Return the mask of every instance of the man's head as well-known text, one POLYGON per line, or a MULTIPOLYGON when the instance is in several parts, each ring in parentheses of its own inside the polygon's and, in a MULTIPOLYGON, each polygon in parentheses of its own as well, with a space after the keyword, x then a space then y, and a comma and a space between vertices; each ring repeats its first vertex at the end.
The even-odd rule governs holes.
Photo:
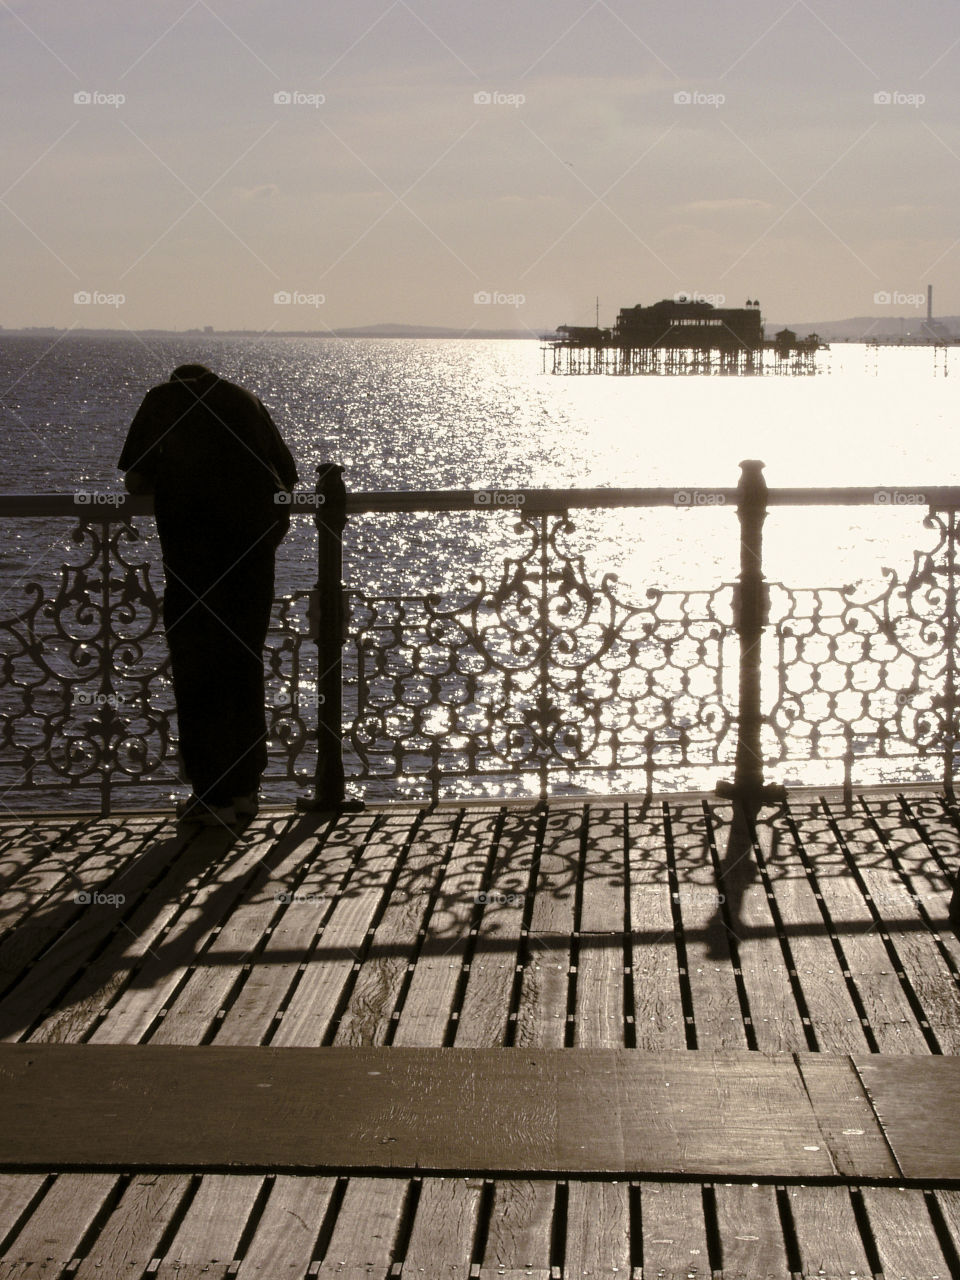
POLYGON ((174 369, 170 377, 170 381, 191 381, 206 376, 212 375, 212 371, 204 365, 198 363, 182 364, 174 369))

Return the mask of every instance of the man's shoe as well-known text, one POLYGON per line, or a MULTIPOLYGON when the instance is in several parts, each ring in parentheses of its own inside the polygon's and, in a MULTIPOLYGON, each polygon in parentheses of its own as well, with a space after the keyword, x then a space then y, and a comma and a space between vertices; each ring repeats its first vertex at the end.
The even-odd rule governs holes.
POLYGON ((237 820, 237 815, 233 805, 213 805, 194 795, 191 795, 188 799, 177 804, 176 810, 177 822, 182 825, 193 825, 210 827, 217 826, 233 826, 237 820))
POLYGON ((238 817, 253 817, 259 812, 259 791, 255 791, 243 796, 233 796, 232 805, 238 817))

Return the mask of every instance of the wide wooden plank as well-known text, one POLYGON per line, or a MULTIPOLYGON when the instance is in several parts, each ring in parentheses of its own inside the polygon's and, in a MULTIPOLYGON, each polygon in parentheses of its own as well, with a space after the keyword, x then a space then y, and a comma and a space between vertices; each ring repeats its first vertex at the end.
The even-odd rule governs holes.
POLYGON ((661 1280, 689 1280, 690 1276, 708 1277, 711 1273, 704 1212, 702 1187, 696 1182, 661 1183, 643 1181, 640 1186, 641 1201, 643 1274, 661 1280))
POLYGON ((131 1276, 141 1274, 155 1255, 157 1246, 189 1188, 189 1175, 152 1173, 136 1175, 126 1189, 117 1205, 92 1243, 74 1275, 80 1280, 104 1280, 105 1276, 131 1276))
POLYGON ((315 1245, 336 1184, 336 1178, 286 1175, 278 1175, 275 1180, 261 1218, 237 1272, 237 1280, 302 1280, 315 1258, 315 1245))
POLYGON ((896 1178, 900 1172, 862 1082, 851 1060, 845 1057, 805 1052, 797 1055, 796 1060, 825 1141, 840 1173, 851 1177, 864 1176, 864 1169, 872 1169, 875 1176, 896 1178))
POLYGON ((462 1280, 469 1275, 474 1241, 478 1227, 478 1214, 483 1184, 479 1179, 455 1178, 426 1178, 422 1183, 412 1230, 403 1261, 403 1274, 415 1277, 428 1275, 451 1280, 462 1280))
POLYGON ((564 1258, 566 1273, 572 1277, 622 1276, 625 1280, 630 1274, 630 1225, 629 1184, 625 1182, 571 1181, 568 1185, 564 1258))
POLYGON ((0 1277, 55 1275, 75 1257, 79 1246, 118 1182, 117 1174, 101 1173, 59 1174, 0 1259, 0 1277))
POLYGON ((871 1280, 872 1275, 847 1186, 790 1186, 787 1191, 796 1240, 802 1266, 802 1275, 820 1280, 871 1280))
POLYGON ((677 880, 676 892, 682 924, 697 1048, 746 1048, 748 1044, 730 953, 730 938, 724 922, 702 808, 694 805, 667 806, 668 852, 674 864, 677 880))
POLYGON ((636 1047, 650 1050, 662 1048, 679 1049, 686 1047, 687 1042, 667 859, 662 805, 647 809, 631 805, 628 825, 630 886, 629 923, 632 945, 631 964, 634 1007, 633 1012, 636 1047))
POLYGON ((789 1275, 790 1270, 783 1229, 778 1209, 775 1189, 769 1185, 722 1184, 715 1186, 715 1201, 722 1256, 722 1277, 726 1280, 749 1276, 751 1280, 778 1280, 789 1275))
POLYGON ((428 814, 417 830, 400 872, 401 891, 392 895, 374 931, 346 1007, 341 1014, 333 1043, 347 1045, 377 1045, 386 1043, 393 1030, 394 1016, 410 963, 419 945, 420 935, 437 882, 450 849, 458 821, 456 811, 428 814))
POLYGON ((507 813, 498 841, 496 859, 484 896, 483 914, 479 924, 454 1042, 458 1049, 503 1044, 507 1036, 511 997, 523 939, 522 931, 530 873, 542 820, 541 813, 533 809, 519 809, 507 813))
POLYGON ((335 1274, 350 1280, 369 1280, 373 1276, 386 1276, 394 1257, 394 1249, 409 1188, 408 1180, 404 1178, 352 1178, 347 1188, 319 1274, 324 1277, 335 1274))
POLYGON ((922 1192, 918 1189, 867 1186, 861 1191, 885 1278, 917 1280, 942 1280, 951 1275, 951 1268, 943 1253, 922 1192))
POLYGON ((905 1178, 920 1180, 960 1179, 960 1058, 935 1055, 925 1057, 866 1055, 854 1058, 854 1064, 881 1124, 890 1147, 905 1178))
MULTIPOLYGON (((837 1173, 829 1146, 794 1062, 747 1052, 651 1052, 599 1049, 561 1050, 362 1048, 290 1049, 207 1046, 48 1045, 0 1046, 0 1162, 26 1167, 71 1167, 303 1169, 419 1168, 440 1171, 638 1172, 779 1177, 823 1177, 837 1173)), ((862 1176, 885 1177, 887 1165, 857 1170, 862 1176)))
POLYGON ((425 936, 399 1017, 393 1043, 397 1045, 440 1045, 444 1041, 471 936, 470 932, 500 819, 499 811, 471 810, 461 824, 439 888, 439 895, 425 927, 425 936))
POLYGON ((514 1280, 526 1277, 530 1280, 550 1280, 550 1245, 556 1194, 555 1183, 536 1180, 517 1180, 497 1183, 488 1235, 478 1280, 493 1280, 498 1277, 514 1280))

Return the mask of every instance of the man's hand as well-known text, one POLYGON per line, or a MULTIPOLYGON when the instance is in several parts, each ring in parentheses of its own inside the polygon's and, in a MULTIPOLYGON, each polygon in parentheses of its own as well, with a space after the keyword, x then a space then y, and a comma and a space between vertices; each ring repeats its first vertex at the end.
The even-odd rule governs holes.
POLYGON ((133 495, 141 495, 153 493, 153 486, 141 472, 132 469, 125 472, 124 477, 124 483, 128 492, 133 495))

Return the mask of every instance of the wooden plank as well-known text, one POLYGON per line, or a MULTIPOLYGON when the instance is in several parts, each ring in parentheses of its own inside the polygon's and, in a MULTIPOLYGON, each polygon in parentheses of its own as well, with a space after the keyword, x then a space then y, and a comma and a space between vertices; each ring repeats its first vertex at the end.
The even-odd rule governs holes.
POLYGON ((70 1263, 81 1243, 119 1180, 115 1174, 99 1173, 59 1174, 16 1237, 8 1246, 0 1260, 0 1279, 56 1274, 70 1263))
POLYGON ((868 1045, 859 1015, 843 977, 843 970, 833 946, 819 903, 807 879, 791 830, 783 817, 757 826, 758 841, 770 875, 770 883, 796 968, 795 972, 820 1052, 862 1052, 868 1045))
POLYGON ((787 1190, 796 1240, 802 1266, 802 1275, 822 1280, 872 1280, 872 1275, 847 1187, 837 1186, 790 1186, 787 1190))
POLYGON ((580 934, 598 935, 605 933, 622 934, 626 927, 626 877, 624 808, 623 804, 607 806, 593 805, 586 809, 586 838, 582 874, 582 896, 579 926, 580 934))
POLYGON ((371 1276, 386 1276, 394 1255, 394 1248, 409 1187, 406 1178, 352 1178, 348 1187, 319 1273, 322 1277, 332 1273, 350 1280, 370 1280, 371 1276))
POLYGON ((518 1008, 515 1044, 560 1047, 566 1043, 567 1009, 570 981, 570 940, 576 929, 576 888, 585 829, 585 812, 582 807, 572 808, 550 808, 547 816, 534 891, 534 900, 528 935, 528 960, 524 971, 518 1008))
POLYGON ((867 1186, 862 1188, 862 1194, 885 1279, 892 1280, 907 1277, 911 1280, 946 1280, 952 1271, 942 1251, 921 1190, 915 1189, 867 1186))
POLYGON ((904 1177, 919 1180, 960 1179, 960 1058, 937 1055, 922 1057, 875 1055, 854 1057, 854 1064, 904 1177))
MULTIPOLYGON (((0 1005, 0 1037, 7 1040, 19 1039, 47 1008, 50 1014, 28 1035, 31 1040, 80 1040, 95 1024, 125 984, 155 938, 177 910, 177 898, 193 877, 208 873, 210 853, 208 843, 193 844, 182 836, 156 842, 132 860, 103 892, 123 896, 123 903, 91 903, 82 909, 82 915, 30 971, 27 980, 12 991, 0 1005), (159 882, 140 906, 134 906, 138 897, 159 876, 159 882), (103 947, 92 961, 91 954, 103 947)), ((222 835, 215 837, 220 848, 232 838, 222 835)))
POLYGON ((9 1173, 0 1176, 0 1244, 7 1238, 34 1197, 40 1192, 45 1180, 43 1174, 29 1174, 9 1173))
MULTIPOLYGON (((750 1024, 757 1048, 764 1053, 792 1053, 809 1049, 802 1015, 799 1009, 760 869, 754 851, 752 835, 740 808, 714 805, 714 817, 723 819, 725 825, 717 835, 721 865, 717 881, 728 923, 736 940, 738 960, 750 1012, 750 1024)), ((757 823, 761 826, 770 820, 759 817, 757 823)))
POLYGON ((271 1043, 278 1046, 320 1045, 329 1030, 343 989, 355 967, 359 966, 372 924, 381 905, 398 860, 403 855, 404 837, 410 819, 400 816, 391 824, 389 820, 376 823, 368 815, 358 815, 350 822, 354 841, 366 840, 362 857, 337 901, 317 944, 307 957, 301 979, 292 995, 271 1043))
MULTIPOLYGON (((559 1173, 685 1173, 692 1176, 830 1177, 837 1169, 795 1062, 754 1053, 612 1050, 362 1048, 287 1049, 221 1046, 13 1044, 0 1047, 0 1163, 25 1168, 68 1167, 302 1169, 411 1169, 559 1173)), ((951 1059, 894 1059, 890 1078, 905 1061, 922 1080, 939 1063, 942 1087, 951 1059)), ((885 1177, 886 1165, 858 1169, 860 1176, 885 1177)))
POLYGON ((550 1247, 556 1191, 555 1183, 536 1180, 516 1180, 496 1184, 490 1226, 478 1280, 493 1280, 502 1276, 506 1280, 551 1280, 550 1247))
POLYGON ((863 1169, 874 1170, 873 1176, 897 1178, 900 1172, 864 1087, 851 1060, 845 1057, 806 1052, 796 1055, 796 1060, 825 1142, 840 1173, 852 1177, 863 1176, 863 1169))
POLYGON ((861 812, 850 816, 827 809, 853 859, 875 911, 879 913, 882 922, 877 931, 889 935, 899 960, 898 976, 908 981, 923 1009, 924 1020, 933 1030, 942 1052, 952 1054, 960 1053, 960 987, 902 878, 893 867, 876 831, 861 812))
POLYGON ((302 1280, 315 1258, 314 1248, 336 1184, 336 1178, 280 1175, 275 1180, 262 1216, 237 1272, 237 1280, 302 1280))
POLYGON ((816 878, 814 890, 820 893, 840 942, 850 976, 863 1004, 868 1025, 881 1053, 929 1053, 929 1047, 894 969, 894 965, 876 929, 871 911, 854 881, 826 817, 817 806, 792 804, 791 809, 816 878))
POLYGON ((715 1200, 722 1255, 722 1275, 725 1280, 733 1280, 737 1277, 749 1277, 753 1280, 778 1280, 789 1275, 790 1269, 774 1186, 743 1184, 720 1184, 715 1187, 715 1200))
POLYGON ((161 1280, 226 1280, 245 1226, 264 1180, 258 1176, 206 1174, 203 1179, 175 1236, 155 1274, 161 1280))
POLYGON ((491 1046, 504 1043, 507 1035, 509 1007, 523 939, 522 928, 530 871, 541 821, 539 812, 531 808, 510 811, 506 816, 498 844, 496 859, 485 895, 486 900, 479 925, 467 983, 457 1025, 455 1043, 458 1048, 491 1046))
POLYGON ((469 1275, 474 1240, 477 1232, 479 1208, 483 1183, 479 1179, 457 1178, 428 1178, 423 1181, 412 1230, 403 1261, 403 1275, 411 1277, 426 1275, 453 1280, 462 1280, 469 1275))
POLYGON ((423 943, 399 1018, 393 1044, 398 1046, 439 1045, 443 1043, 460 979, 478 895, 482 888, 489 855, 499 822, 499 811, 473 810, 464 818, 442 880, 438 899, 426 925, 423 943))
POLYGON ((419 935, 458 820, 458 813, 447 811, 426 816, 405 859, 398 884, 374 932, 346 1007, 341 1016, 333 1043, 347 1045, 377 1045, 386 1043, 393 1025, 393 1017, 411 960, 419 942, 419 935))
POLYGON ((643 1275, 655 1277, 659 1280, 688 1280, 691 1275, 705 1280, 711 1274, 701 1185, 694 1183, 660 1183, 644 1181, 640 1185, 643 1263, 643 1275))
POLYGON ((262 848, 258 838, 271 827, 267 819, 260 819, 245 830, 246 843, 234 842, 229 834, 212 828, 198 835, 190 850, 191 857, 204 851, 213 864, 209 878, 202 882, 190 901, 178 912, 170 929, 149 948, 148 956, 94 1030, 89 1043, 102 1045, 132 1043, 141 1039, 175 993, 186 973, 242 892, 259 863, 262 848))
POLYGON ((624 1046, 624 957, 621 939, 606 934, 599 936, 579 936, 574 1033, 575 1047, 600 1047, 615 1048, 624 1046))
POLYGON ((592 1182, 572 1181, 568 1184, 564 1262, 566 1274, 572 1277, 607 1277, 619 1275, 626 1279, 630 1274, 630 1228, 629 1185, 625 1182, 592 1182))
POLYGON ((662 805, 645 813, 638 805, 629 809, 630 875, 630 925, 632 944, 631 964, 634 998, 634 1019, 636 1044, 639 1049, 683 1049, 687 1044, 667 861, 662 805))
POLYGON ((933 1194, 942 1215, 951 1242, 955 1253, 960 1257, 960 1190, 936 1190, 933 1194))
POLYGON ((140 1274, 155 1255, 156 1248, 189 1188, 189 1175, 152 1173, 136 1175, 126 1189, 119 1202, 88 1250, 75 1274, 76 1280, 103 1280, 107 1276, 131 1276, 140 1274))
POLYGON ((305 828, 301 837, 291 833, 307 869, 281 916, 271 930, 261 950, 250 958, 250 973, 214 1036, 214 1044, 258 1044, 267 1041, 277 1022, 277 1015, 322 929, 347 886, 351 872, 358 860, 358 843, 373 823, 369 815, 358 828, 356 815, 343 815, 329 832, 305 828))

